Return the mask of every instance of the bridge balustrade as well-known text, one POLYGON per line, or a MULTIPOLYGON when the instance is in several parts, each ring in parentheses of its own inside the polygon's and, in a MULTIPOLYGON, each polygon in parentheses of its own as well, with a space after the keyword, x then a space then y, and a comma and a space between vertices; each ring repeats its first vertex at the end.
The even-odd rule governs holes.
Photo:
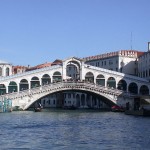
POLYGON ((57 69, 61 67, 60 65, 57 65, 53 66, 47 67, 39 69, 38 69, 31 71, 29 71, 22 73, 9 76, 3 77, 0 78, 0 81, 3 81, 12 79, 20 77, 29 75, 37 73, 44 71, 48 71, 46 70, 50 71, 49 70, 57 69))
POLYGON ((3 95, 0 96, 1 97, 14 98, 25 96, 30 96, 34 94, 35 94, 49 90, 56 92, 58 91, 70 89, 85 90, 85 89, 91 91, 103 92, 104 93, 114 95, 119 95, 123 93, 125 93, 121 90, 115 89, 107 87, 105 87, 101 85, 97 85, 93 83, 94 84, 83 82, 60 82, 56 83, 53 83, 45 85, 38 87, 17 92, 10 93, 3 95))

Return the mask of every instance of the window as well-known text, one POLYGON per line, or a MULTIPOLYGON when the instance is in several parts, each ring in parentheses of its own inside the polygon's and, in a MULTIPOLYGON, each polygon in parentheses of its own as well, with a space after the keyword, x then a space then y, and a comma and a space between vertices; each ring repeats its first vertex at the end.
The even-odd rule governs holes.
POLYGON ((68 98, 71 98, 71 93, 69 93, 68 96, 68 98))
POLYGON ((112 65, 113 63, 113 61, 111 60, 109 60, 109 65, 112 65))
POLYGON ((53 104, 55 104, 55 100, 53 100, 53 104))
POLYGON ((73 98, 75 98, 75 93, 73 93, 73 98))

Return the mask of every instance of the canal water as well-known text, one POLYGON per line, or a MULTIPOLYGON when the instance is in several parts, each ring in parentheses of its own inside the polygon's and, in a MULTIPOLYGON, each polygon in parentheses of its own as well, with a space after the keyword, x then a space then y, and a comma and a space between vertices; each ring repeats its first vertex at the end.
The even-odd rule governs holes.
POLYGON ((150 117, 139 117, 125 115, 124 113, 105 112, 89 111, 67 110, 51 110, 53 111, 41 112, 37 112, 27 111, 7 113, 0 113, 0 150, 114 150, 143 150, 150 149, 150 117))

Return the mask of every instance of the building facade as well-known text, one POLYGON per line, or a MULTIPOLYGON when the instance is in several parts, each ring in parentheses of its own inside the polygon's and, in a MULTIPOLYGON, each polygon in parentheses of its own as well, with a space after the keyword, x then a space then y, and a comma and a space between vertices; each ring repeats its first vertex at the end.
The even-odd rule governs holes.
POLYGON ((12 64, 9 63, 4 61, 0 61, 0 77, 3 77, 12 75, 12 64))
POLYGON ((145 53, 139 57, 138 62, 138 76, 142 78, 144 78, 150 80, 150 42, 148 42, 148 51, 147 52, 143 52, 145 53))
POLYGON ((113 52, 99 55, 83 58, 86 64, 88 64, 94 66, 111 70, 123 73, 137 76, 138 74, 138 57, 142 55, 145 52, 142 52, 134 50, 120 50, 122 51, 113 52))
POLYGON ((12 74, 16 74, 25 72, 28 68, 29 67, 21 66, 13 66, 12 69, 12 74))
MULTIPOLYGON (((38 101, 44 108, 56 108, 58 107, 63 108, 61 107, 67 108, 71 108, 73 105, 76 108, 91 108, 102 109, 106 109, 110 107, 105 103, 104 104, 104 100, 102 100, 102 98, 97 97, 93 95, 90 95, 85 93, 68 91, 69 92, 64 92, 52 94, 45 97, 44 97, 38 101)), ((35 105, 31 106, 34 107, 34 106, 35 105)))

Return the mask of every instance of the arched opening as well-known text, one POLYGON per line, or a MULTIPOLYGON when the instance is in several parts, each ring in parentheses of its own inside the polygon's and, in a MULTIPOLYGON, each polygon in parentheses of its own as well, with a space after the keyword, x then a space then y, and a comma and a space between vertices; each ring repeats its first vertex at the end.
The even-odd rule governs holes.
POLYGON ((149 95, 149 90, 147 86, 146 85, 142 85, 140 88, 140 94, 145 95, 149 95))
POLYGON ((2 76, 2 68, 0 66, 0 76, 2 76))
POLYGON ((4 84, 0 84, 0 95, 2 95, 6 93, 6 86, 4 84))
POLYGON ((127 89, 127 84, 125 80, 120 80, 118 83, 118 87, 116 87, 120 90, 126 91, 127 89))
POLYGON ((128 91, 132 93, 137 94, 138 92, 138 87, 136 83, 133 82, 129 84, 128 91))
POLYGON ((88 107, 91 108, 91 95, 87 94, 86 98, 87 104, 88 107))
POLYGON ((61 73, 57 71, 58 72, 54 72, 53 76, 53 80, 54 84, 56 82, 61 82, 62 81, 62 77, 61 73))
POLYGON ((21 91, 29 89, 29 85, 27 80, 26 79, 22 79, 20 82, 20 86, 19 90, 21 91))
POLYGON ((46 75, 43 75, 42 80, 42 85, 46 85, 51 83, 51 79, 49 75, 48 74, 44 74, 46 75))
POLYGON ((85 106, 85 94, 82 94, 81 97, 81 105, 84 106, 85 106))
POLYGON ((87 74, 86 72, 85 78, 85 82, 95 83, 94 82, 94 76, 92 72, 88 72, 87 74))
POLYGON ((116 88, 116 81, 114 77, 109 77, 107 81, 107 86, 112 88, 116 88))
POLYGON ((103 75, 98 75, 96 79, 96 84, 100 85, 105 86, 105 79, 103 75))
POLYGON ((6 76, 9 76, 9 68, 7 66, 6 71, 6 76))
POLYGON ((78 93, 76 96, 76 107, 80 107, 80 97, 78 93))
POLYGON ((31 88, 39 87, 40 86, 40 82, 38 77, 33 77, 31 80, 31 88))
POLYGON ((68 62, 66 68, 66 74, 68 78, 68 79, 79 80, 80 80, 80 66, 79 62, 75 61, 76 60, 72 60, 68 62))
POLYGON ((92 99, 92 107, 95 107, 97 104, 96 97, 93 96, 92 99))
POLYGON ((8 89, 8 93, 17 92, 18 90, 18 88, 16 82, 12 81, 9 83, 8 89))

